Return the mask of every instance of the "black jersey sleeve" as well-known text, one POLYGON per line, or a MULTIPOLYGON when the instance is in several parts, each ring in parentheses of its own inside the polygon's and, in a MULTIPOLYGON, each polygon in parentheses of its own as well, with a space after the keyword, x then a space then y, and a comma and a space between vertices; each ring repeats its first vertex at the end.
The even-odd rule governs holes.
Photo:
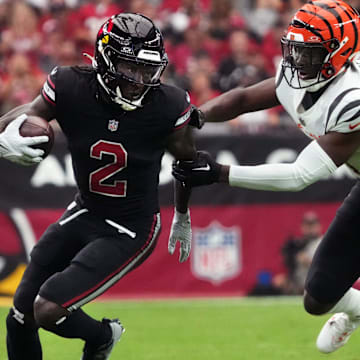
POLYGON ((95 97, 97 88, 94 84, 96 80, 93 69, 88 67, 65 66, 61 66, 53 69, 51 73, 48 76, 41 90, 41 95, 46 103, 56 108, 56 119, 64 132, 65 127, 71 126, 75 119, 81 117, 88 116, 91 111, 89 104, 95 97))
POLYGON ((189 123, 189 122, 191 118, 191 114, 193 110, 193 106, 191 105, 189 93, 179 88, 174 88, 176 89, 174 92, 173 96, 176 96, 176 106, 174 106, 175 111, 174 116, 174 122, 173 129, 174 131, 178 130, 182 128, 189 123))
POLYGON ((60 68, 56 67, 55 67, 48 76, 41 90, 41 95, 46 102, 47 103, 51 106, 56 106, 56 97, 57 99, 56 92, 56 86, 58 70, 60 68))

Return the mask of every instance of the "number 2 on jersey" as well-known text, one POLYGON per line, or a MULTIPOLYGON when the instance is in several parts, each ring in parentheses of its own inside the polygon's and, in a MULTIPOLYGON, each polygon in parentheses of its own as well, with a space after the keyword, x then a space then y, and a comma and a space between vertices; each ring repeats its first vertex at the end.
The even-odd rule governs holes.
POLYGON ((127 167, 127 159, 128 155, 122 144, 102 140, 98 140, 90 149, 90 157, 101 160, 104 155, 110 155, 114 158, 112 162, 90 173, 89 184, 91 192, 107 196, 118 197, 125 197, 127 188, 127 180, 117 180, 110 184, 104 184, 104 181, 117 173, 127 167))

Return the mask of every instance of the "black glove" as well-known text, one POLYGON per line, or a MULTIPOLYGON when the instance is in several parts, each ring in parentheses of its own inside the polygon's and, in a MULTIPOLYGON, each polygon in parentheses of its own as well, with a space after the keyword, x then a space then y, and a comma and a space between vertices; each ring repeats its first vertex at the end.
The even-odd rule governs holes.
POLYGON ((192 105, 192 111, 190 117, 189 125, 197 128, 200 129, 202 128, 205 122, 205 117, 202 111, 198 109, 195 105, 192 105))
POLYGON ((208 152, 200 151, 197 154, 197 159, 192 161, 184 161, 180 160, 173 163, 172 173, 175 178, 187 186, 192 187, 203 185, 208 185, 219 181, 221 169, 221 165, 215 162, 215 161, 208 152))

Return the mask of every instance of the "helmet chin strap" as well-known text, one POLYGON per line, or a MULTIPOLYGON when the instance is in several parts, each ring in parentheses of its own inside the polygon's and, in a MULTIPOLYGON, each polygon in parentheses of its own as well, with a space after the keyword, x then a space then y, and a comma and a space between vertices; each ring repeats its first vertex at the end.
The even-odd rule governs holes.
POLYGON ((116 87, 116 92, 117 96, 113 100, 118 104, 122 106, 123 110, 127 111, 131 111, 135 110, 140 107, 142 107, 142 101, 144 97, 149 90, 151 88, 147 88, 139 99, 131 101, 123 97, 119 86, 116 87))
POLYGON ((305 86, 303 87, 305 88, 307 92, 316 92, 319 90, 329 82, 335 78, 329 78, 331 79, 321 81, 312 85, 311 84, 311 80, 301 80, 301 84, 302 82, 305 86))
POLYGON ((147 88, 139 99, 131 101, 123 97, 119 85, 116 89, 116 96, 114 97, 106 86, 100 74, 97 74, 97 79, 103 88, 112 99, 114 102, 121 106, 123 110, 128 111, 132 111, 137 109, 138 108, 142 107, 142 101, 145 96, 150 89, 150 87, 147 88))
MULTIPOLYGON (((306 91, 311 92, 316 92, 318 91, 327 84, 331 81, 333 80, 339 75, 345 71, 345 70, 344 66, 336 75, 326 80, 325 79, 312 85, 311 86, 311 81, 313 80, 301 80, 302 83, 305 84, 306 88, 306 91), (307 84, 309 85, 306 86, 306 83, 307 84)), ((321 74, 320 76, 322 77, 321 74)))

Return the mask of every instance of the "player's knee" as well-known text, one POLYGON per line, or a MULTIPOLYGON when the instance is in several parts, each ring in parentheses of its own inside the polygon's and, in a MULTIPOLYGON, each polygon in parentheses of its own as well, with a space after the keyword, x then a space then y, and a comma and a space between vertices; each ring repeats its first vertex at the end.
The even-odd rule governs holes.
POLYGON ((333 306, 333 304, 326 304, 318 302, 317 300, 312 297, 309 293, 305 292, 303 300, 304 307, 306 311, 310 314, 315 315, 321 315, 327 313, 333 306))
POLYGON ((38 328, 33 317, 32 314, 24 314, 14 307, 10 309, 6 319, 6 325, 8 334, 15 333, 19 333, 19 329, 34 329, 38 328))
POLYGON ((25 323, 23 317, 25 316, 22 314, 21 313, 20 317, 16 317, 15 312, 13 308, 11 308, 7 316, 6 321, 7 332, 10 333, 15 332, 17 328, 25 323))
POLYGON ((56 325, 65 317, 69 314, 67 310, 55 303, 47 300, 40 296, 37 296, 34 303, 34 317, 37 324, 41 327, 47 329, 51 329, 56 325))

